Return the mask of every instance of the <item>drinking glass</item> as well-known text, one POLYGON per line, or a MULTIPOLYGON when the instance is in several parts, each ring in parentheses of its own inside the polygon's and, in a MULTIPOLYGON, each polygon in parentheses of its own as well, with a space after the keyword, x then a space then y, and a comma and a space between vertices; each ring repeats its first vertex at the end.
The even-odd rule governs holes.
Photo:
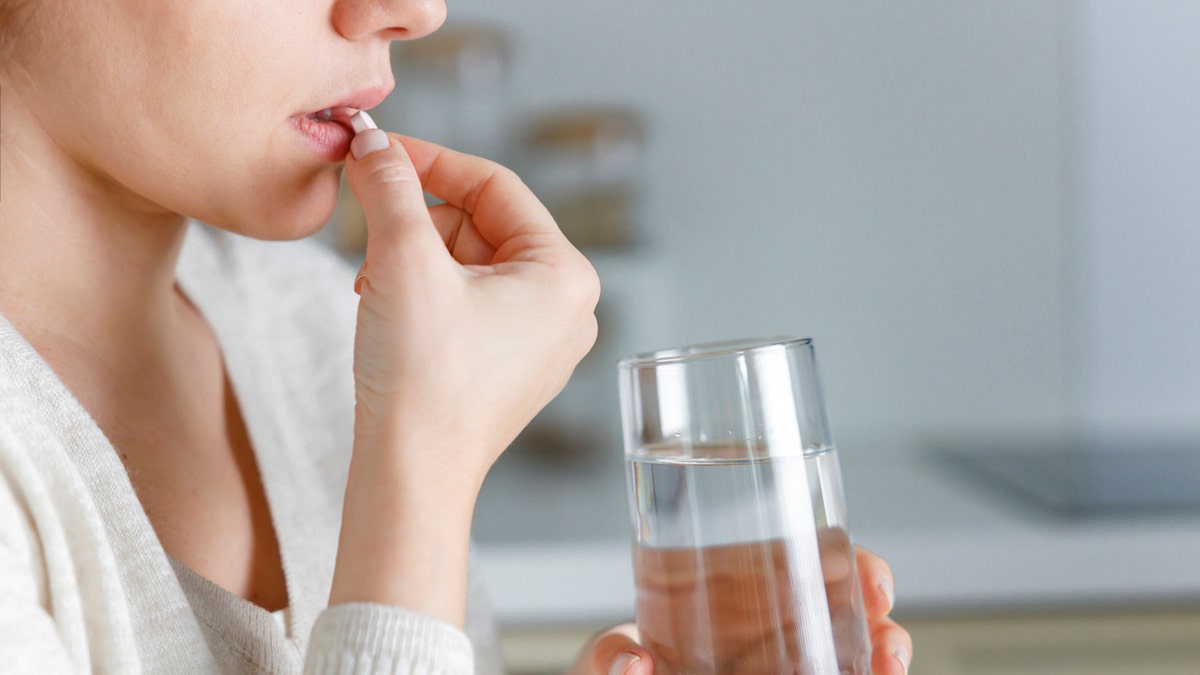
POLYGON ((637 621, 643 645, 653 654, 657 675, 870 675, 870 644, 847 520, 840 470, 827 419, 811 339, 782 337, 698 345, 626 358, 619 363, 620 391, 632 525, 637 621))

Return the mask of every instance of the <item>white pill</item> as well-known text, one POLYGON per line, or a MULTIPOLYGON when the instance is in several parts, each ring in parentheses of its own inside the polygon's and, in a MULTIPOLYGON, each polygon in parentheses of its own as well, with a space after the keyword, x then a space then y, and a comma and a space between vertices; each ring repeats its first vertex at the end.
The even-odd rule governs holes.
POLYGON ((358 110, 350 119, 350 123, 355 133, 358 134, 369 129, 377 129, 377 126, 369 115, 365 110, 358 110))

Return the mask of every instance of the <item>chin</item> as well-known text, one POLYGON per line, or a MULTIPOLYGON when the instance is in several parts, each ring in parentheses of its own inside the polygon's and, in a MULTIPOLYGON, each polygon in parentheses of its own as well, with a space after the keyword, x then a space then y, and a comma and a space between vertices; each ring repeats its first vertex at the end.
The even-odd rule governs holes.
POLYGON ((329 220, 329 214, 323 219, 306 219, 302 220, 298 218, 259 223, 254 226, 238 230, 240 234, 266 241, 288 241, 306 238, 318 232, 329 220))
POLYGON ((273 199, 263 193, 248 214, 233 218, 230 226, 221 228, 261 240, 280 241, 301 239, 315 234, 329 221, 337 205, 340 175, 339 171, 328 175, 323 175, 320 180, 313 181, 303 189, 296 191, 289 195, 278 194, 273 199))

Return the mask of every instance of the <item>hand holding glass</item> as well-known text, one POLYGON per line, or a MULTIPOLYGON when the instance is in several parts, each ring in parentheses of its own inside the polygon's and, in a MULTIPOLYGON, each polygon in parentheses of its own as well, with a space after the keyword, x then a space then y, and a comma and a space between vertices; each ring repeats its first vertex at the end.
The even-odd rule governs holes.
POLYGON ((628 358, 620 363, 622 411, 634 537, 634 565, 637 588, 637 620, 642 642, 653 653, 657 675, 870 675, 870 642, 848 529, 838 462, 827 420, 810 339, 779 338, 701 345, 628 358))

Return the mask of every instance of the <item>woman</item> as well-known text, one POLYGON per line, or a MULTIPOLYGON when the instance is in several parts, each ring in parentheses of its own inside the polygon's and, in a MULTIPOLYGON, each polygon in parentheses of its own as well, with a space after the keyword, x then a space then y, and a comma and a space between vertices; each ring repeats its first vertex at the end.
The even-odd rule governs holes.
MULTIPOLYGON (((393 89, 387 46, 433 32, 445 18, 442 0, 0 0, 0 534, 0 668, 21 672, 499 672, 488 620, 468 582, 469 521, 482 479, 499 453, 562 385, 595 338, 596 276, 532 194, 505 168, 412 139, 371 131, 352 139, 348 115, 376 105, 393 89), (358 278, 317 246, 296 241, 317 230, 334 209, 342 164, 370 222, 370 247, 358 278), (447 202, 427 210, 422 189, 447 202)), ((904 672, 911 649, 908 635, 889 620, 891 577, 881 559, 860 552, 879 675, 904 672)), ((624 626, 599 636, 580 657, 576 673, 652 673, 649 657, 624 626)))

